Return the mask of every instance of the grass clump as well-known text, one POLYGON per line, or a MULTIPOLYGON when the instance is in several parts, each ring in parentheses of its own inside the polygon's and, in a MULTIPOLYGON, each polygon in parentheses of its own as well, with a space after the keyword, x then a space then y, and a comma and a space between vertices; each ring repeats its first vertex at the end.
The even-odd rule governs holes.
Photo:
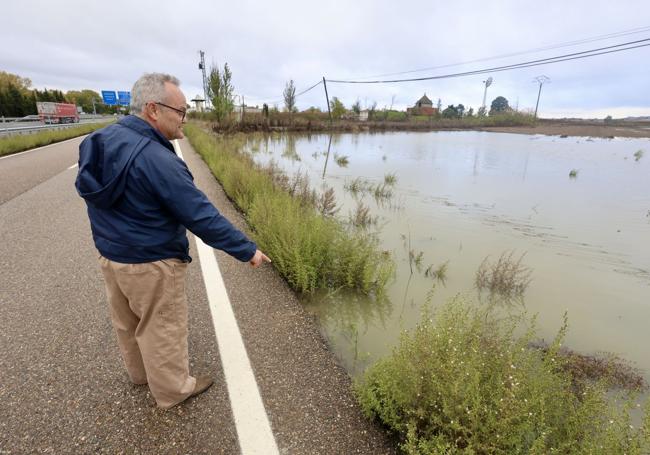
POLYGON ((634 153, 635 161, 639 161, 643 156, 644 155, 644 151, 641 149, 634 153))
POLYGON ((578 174, 578 170, 576 169, 572 169, 569 173, 569 177, 572 178, 576 178, 578 174))
POLYGON ((350 181, 346 181, 344 185, 344 189, 349 192, 355 197, 361 194, 361 195, 369 191, 372 185, 369 181, 364 179, 360 177, 357 177, 350 181))
POLYGON ((492 295, 498 295, 507 299, 522 297, 531 280, 532 270, 522 263, 525 253, 521 255, 518 259, 514 259, 514 252, 504 252, 495 263, 490 263, 487 256, 483 261, 477 270, 475 278, 475 286, 480 291, 487 291, 492 295))
POLYGON ((334 189, 330 188, 323 192, 323 193, 318 199, 317 203, 317 207, 322 216, 327 216, 332 217, 336 215, 340 209, 337 205, 334 189))
POLYGON ((394 186, 397 182, 397 177, 395 173, 388 173, 384 175, 384 183, 389 186, 394 186))
POLYGON ((347 167, 347 166, 349 163, 349 159, 348 157, 344 155, 340 155, 340 156, 335 154, 335 161, 339 167, 347 167))
POLYGON ((378 218, 372 215, 369 207, 365 205, 360 201, 358 201, 354 212, 350 214, 349 219, 349 223, 356 228, 365 229, 377 224, 378 218))
POLYGON ((449 261, 447 261, 437 266, 439 267, 434 267, 434 264, 430 264, 425 271, 425 276, 434 279, 443 283, 444 284, 446 282, 447 278, 448 267, 449 261))
POLYGON ((54 130, 43 131, 31 134, 15 135, 0 138, 0 156, 3 156, 62 141, 87 134, 104 127, 109 123, 94 123, 92 124, 86 124, 73 127, 54 130))
POLYGON ((305 177, 295 176, 290 180, 273 165, 263 169, 256 165, 250 156, 239 151, 244 141, 242 137, 230 136, 226 139, 210 135, 196 125, 187 124, 185 131, 194 149, 201 155, 228 195, 244 213, 252 230, 253 237, 261 249, 272 258, 274 265, 293 289, 305 293, 312 293, 317 290, 331 287, 355 289, 364 293, 381 293, 393 273, 394 265, 390 256, 379 250, 377 238, 365 231, 347 228, 344 223, 329 215, 336 210, 332 192, 319 198, 309 188, 305 177))
POLYGON ((483 306, 475 306, 456 298, 434 312, 425 309, 421 322, 411 333, 404 332, 392 355, 376 363, 354 387, 365 416, 377 419, 398 437, 402 452, 408 454, 635 454, 646 453, 650 446, 648 415, 642 429, 632 427, 629 413, 636 395, 619 395, 624 405, 613 403, 604 386, 598 382, 589 384, 576 395, 572 377, 564 369, 558 352, 567 328, 566 321, 549 349, 545 352, 528 347, 536 334, 535 319, 521 314, 504 316, 483 306))

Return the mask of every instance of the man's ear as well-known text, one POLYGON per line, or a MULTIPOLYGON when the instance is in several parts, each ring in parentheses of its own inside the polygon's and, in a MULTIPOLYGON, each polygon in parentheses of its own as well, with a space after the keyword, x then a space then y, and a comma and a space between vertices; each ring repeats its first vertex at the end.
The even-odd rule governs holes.
POLYGON ((157 106, 154 102, 150 102, 145 105, 145 107, 144 112, 146 117, 151 119, 153 120, 157 120, 158 116, 158 111, 157 106))

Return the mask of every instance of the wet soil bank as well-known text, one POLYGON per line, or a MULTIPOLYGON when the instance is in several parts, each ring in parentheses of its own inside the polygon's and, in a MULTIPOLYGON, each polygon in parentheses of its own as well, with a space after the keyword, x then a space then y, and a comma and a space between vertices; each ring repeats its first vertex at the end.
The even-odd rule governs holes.
POLYGON ((639 138, 650 137, 650 122, 619 122, 608 124, 601 122, 589 121, 540 120, 534 124, 505 124, 497 126, 482 126, 474 124, 464 124, 464 121, 442 120, 431 122, 375 122, 337 121, 332 124, 320 121, 305 121, 301 119, 293 124, 275 125, 265 122, 248 122, 219 125, 215 123, 199 122, 215 132, 224 134, 242 132, 288 132, 321 133, 333 132, 340 133, 403 131, 476 131, 499 132, 522 134, 537 134, 563 136, 574 136, 608 138, 620 137, 639 138))
POLYGON ((631 123, 623 122, 615 124, 607 125, 603 123, 559 121, 546 120, 538 122, 536 125, 528 126, 488 127, 476 128, 481 131, 502 132, 524 134, 536 134, 566 136, 581 136, 607 138, 622 137, 639 138, 650 137, 650 122, 639 122, 631 123))

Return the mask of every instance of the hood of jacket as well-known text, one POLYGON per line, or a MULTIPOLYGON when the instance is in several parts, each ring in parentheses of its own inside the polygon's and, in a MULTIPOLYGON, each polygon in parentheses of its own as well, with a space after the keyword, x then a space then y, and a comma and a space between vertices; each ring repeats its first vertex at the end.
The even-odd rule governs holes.
POLYGON ((129 115, 117 122, 90 135, 81 142, 79 149, 79 169, 75 185, 80 196, 95 207, 106 209, 114 205, 123 194, 129 169, 134 160, 150 141, 156 141, 174 153, 173 145, 154 128, 141 118, 129 115))

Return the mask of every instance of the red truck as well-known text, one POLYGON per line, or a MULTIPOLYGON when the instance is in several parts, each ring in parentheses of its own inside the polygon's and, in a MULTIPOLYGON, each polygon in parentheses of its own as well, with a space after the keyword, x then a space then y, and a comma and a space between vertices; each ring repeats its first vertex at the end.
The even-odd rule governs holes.
POLYGON ((37 102, 37 111, 41 121, 47 124, 72 123, 79 123, 79 115, 77 111, 77 106, 74 104, 47 102, 37 102))

